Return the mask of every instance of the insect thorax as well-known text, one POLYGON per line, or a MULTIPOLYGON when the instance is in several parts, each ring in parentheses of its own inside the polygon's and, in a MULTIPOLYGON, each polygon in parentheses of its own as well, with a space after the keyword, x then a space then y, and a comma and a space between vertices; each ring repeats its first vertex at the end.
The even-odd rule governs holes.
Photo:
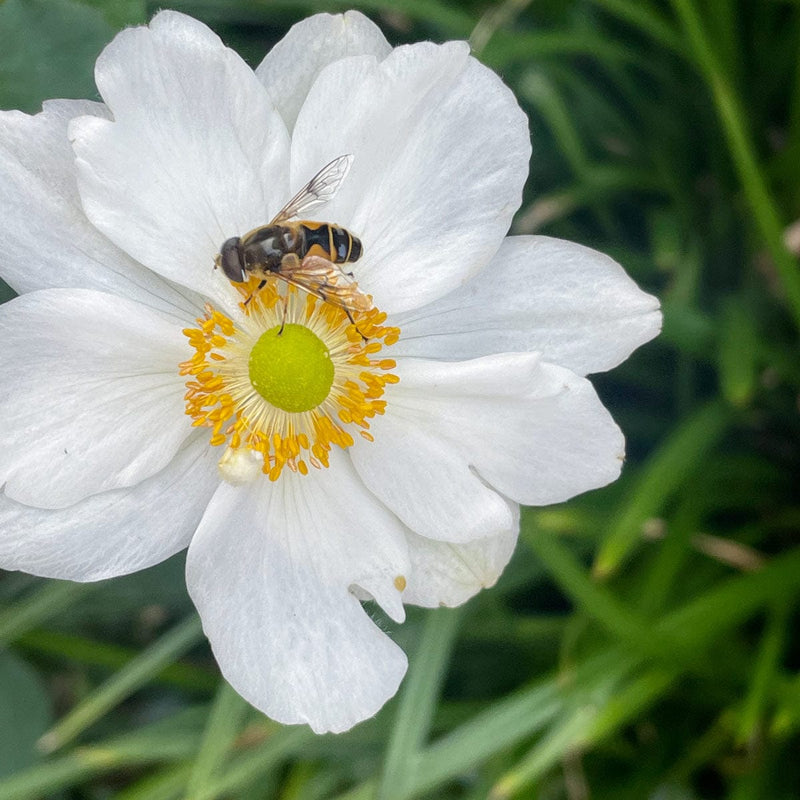
POLYGON ((243 243, 243 249, 245 261, 245 268, 251 270, 276 271, 280 269, 283 257, 290 252, 296 252, 299 243, 290 228, 279 225, 271 225, 260 228, 248 235, 243 243))

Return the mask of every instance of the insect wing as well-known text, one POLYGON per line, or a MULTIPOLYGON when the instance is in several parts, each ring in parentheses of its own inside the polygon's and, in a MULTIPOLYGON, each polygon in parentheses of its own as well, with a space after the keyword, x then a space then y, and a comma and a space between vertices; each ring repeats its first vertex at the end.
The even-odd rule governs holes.
POLYGON ((373 307, 370 297, 362 292, 354 279, 342 271, 338 265, 318 256, 308 256, 299 266, 284 268, 278 273, 279 277, 324 301, 351 311, 367 311, 373 307))
POLYGON ((297 218, 315 208, 332 200, 348 173, 354 157, 348 154, 337 158, 321 169, 284 207, 269 224, 280 224, 294 217, 297 218))

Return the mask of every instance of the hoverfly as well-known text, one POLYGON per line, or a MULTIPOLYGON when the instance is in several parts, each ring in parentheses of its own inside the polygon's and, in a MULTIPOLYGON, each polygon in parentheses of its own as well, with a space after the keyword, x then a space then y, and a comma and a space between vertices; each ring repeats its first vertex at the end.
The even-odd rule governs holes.
POLYGON ((274 276, 326 302, 343 309, 354 324, 353 312, 369 311, 373 306, 371 298, 360 290, 351 273, 344 272, 339 265, 357 261, 364 251, 360 240, 343 227, 327 223, 293 219, 331 200, 339 189, 350 168, 354 156, 348 154, 338 157, 325 166, 283 207, 269 224, 256 228, 243 236, 226 239, 215 259, 215 268, 220 267, 231 282, 244 283, 252 276, 263 278, 256 291, 262 289, 270 276, 274 276))

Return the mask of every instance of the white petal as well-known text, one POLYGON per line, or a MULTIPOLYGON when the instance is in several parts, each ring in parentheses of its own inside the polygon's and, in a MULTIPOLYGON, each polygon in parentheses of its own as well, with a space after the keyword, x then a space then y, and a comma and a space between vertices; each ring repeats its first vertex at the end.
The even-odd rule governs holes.
POLYGON ((485 265, 498 248, 520 201, 531 152, 526 118, 511 93, 495 74, 470 57, 466 42, 453 42, 443 45, 425 43, 396 48, 383 62, 369 55, 336 61, 321 71, 300 111, 292 138, 292 187, 299 187, 324 164, 344 153, 354 154, 353 167, 335 199, 319 211, 319 218, 343 224, 364 241, 364 257, 353 267, 362 288, 374 296, 376 304, 389 312, 415 308, 446 293, 485 265))
MULTIPOLYGON (((395 417, 448 446, 487 483, 509 499, 528 505, 542 505, 560 502, 582 492, 605 485, 618 477, 624 456, 623 436, 598 398, 590 383, 565 369, 541 362, 534 354, 503 354, 461 362, 440 362, 411 359, 398 360, 396 371, 401 381, 387 392, 386 418, 395 417)), ((372 427, 376 441, 380 440, 383 417, 377 418, 372 427)), ((387 464, 387 479, 393 479, 387 464)), ((378 494, 385 490, 371 487, 378 494)))
POLYGON ((0 307, 0 370, 9 387, 0 397, 0 419, 4 420, 0 448, 0 484, 6 481, 6 494, 18 502, 43 508, 63 508, 97 492, 136 484, 167 466, 192 428, 184 410, 184 379, 178 373, 178 364, 191 354, 180 329, 155 312, 129 300, 89 290, 50 289, 21 296, 0 307))
POLYGON ((412 565, 403 597, 404 602, 427 607, 447 606, 454 607, 465 602, 480 590, 494 585, 513 554, 516 544, 519 527, 519 507, 514 504, 512 511, 516 520, 512 529, 484 538, 461 544, 435 541, 407 532, 412 565))
POLYGON ((265 86, 291 132, 299 111, 311 86, 322 68, 341 58, 358 55, 373 55, 381 61, 393 50, 376 24, 359 12, 350 10, 342 14, 317 14, 295 24, 281 41, 276 44, 256 69, 256 74, 265 86))
POLYGON ((259 481, 244 487, 223 485, 214 497, 188 550, 187 583, 224 676, 241 695, 272 718, 284 723, 307 723, 316 731, 342 731, 373 714, 394 694, 407 666, 404 654, 373 622, 348 588, 354 584, 371 594, 391 616, 401 618, 402 608, 395 579, 407 574, 409 563, 403 530, 398 521, 364 490, 345 456, 334 454, 330 468, 304 476, 284 473, 277 482, 259 481))
POLYGON ((662 323, 658 300, 640 290, 617 262, 602 253, 571 242, 540 236, 516 236, 507 238, 489 265, 473 281, 425 307, 398 316, 391 322, 400 326, 403 336, 392 352, 407 355, 458 360, 501 352, 539 351, 545 361, 560 364, 581 375, 610 369, 625 360, 632 351, 658 334, 662 323))
POLYGON ((410 414, 400 403, 393 404, 384 416, 376 419, 372 426, 375 442, 367 442, 361 438, 350 451, 353 462, 366 486, 412 530, 423 537, 451 542, 465 542, 512 529, 513 517, 507 502, 481 480, 462 453, 447 440, 418 425, 419 414, 415 408, 410 414))
POLYGON ((91 225, 81 208, 74 158, 67 136, 68 122, 83 114, 105 119, 109 114, 102 104, 85 101, 59 100, 45 103, 42 113, 32 116, 15 111, 0 112, 0 214, 3 220, 3 235, 0 239, 0 274, 19 293, 50 287, 92 288, 126 296, 156 309, 190 318, 198 306, 165 281, 130 258, 91 225))
POLYGON ((213 259, 225 239, 267 222, 287 198, 288 133, 262 85, 242 59, 224 45, 206 26, 181 14, 166 11, 156 16, 148 28, 131 28, 120 33, 98 58, 95 81, 115 121, 86 117, 73 121, 70 130, 77 159, 80 192, 87 215, 109 238, 146 266, 178 283, 213 296, 223 281, 213 270, 213 259))
POLYGON ((209 499, 219 482, 216 472, 217 451, 209 447, 204 435, 182 449, 164 470, 131 488, 114 490, 91 496, 66 509, 43 510, 16 503, 0 493, 0 568, 8 570, 20 570, 40 576, 81 581, 94 581, 130 573, 159 563, 187 546, 209 499))

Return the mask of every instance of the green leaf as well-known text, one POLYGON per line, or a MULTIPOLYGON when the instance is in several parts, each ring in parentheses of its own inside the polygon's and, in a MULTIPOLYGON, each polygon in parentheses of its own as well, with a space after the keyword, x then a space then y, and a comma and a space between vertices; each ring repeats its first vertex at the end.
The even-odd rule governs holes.
POLYGON ((79 0, 84 4, 100 11, 108 24, 115 28, 120 29, 129 25, 143 24, 148 21, 147 4, 146 0, 79 0))
POLYGON ((94 62, 103 48, 111 39, 115 32, 98 9, 67 0, 6 0, 0 7, 0 108, 17 108, 29 112, 36 112, 44 99, 59 97, 72 98, 95 98, 97 94, 93 79, 94 62))
POLYGON ((51 702, 37 675, 26 663, 9 651, 0 652, 0 685, 2 692, 0 699, 0 777, 6 776, 32 765, 41 758, 36 749, 36 742, 51 722, 51 702))

